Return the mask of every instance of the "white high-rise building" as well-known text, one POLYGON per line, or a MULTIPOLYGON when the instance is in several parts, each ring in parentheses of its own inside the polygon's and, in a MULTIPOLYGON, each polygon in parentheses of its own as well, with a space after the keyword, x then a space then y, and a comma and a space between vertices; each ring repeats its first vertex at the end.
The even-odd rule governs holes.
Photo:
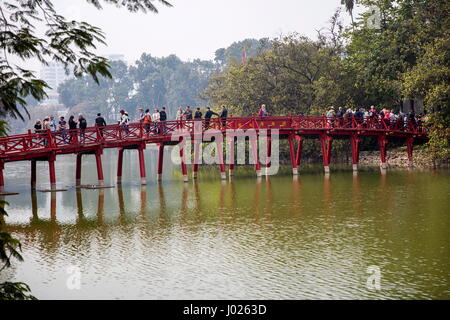
POLYGON ((59 96, 57 90, 59 85, 71 76, 65 73, 64 65, 59 62, 49 62, 48 65, 42 65, 40 75, 41 79, 45 81, 51 88, 46 90, 49 98, 41 103, 46 105, 53 104, 58 104, 58 98, 59 96))

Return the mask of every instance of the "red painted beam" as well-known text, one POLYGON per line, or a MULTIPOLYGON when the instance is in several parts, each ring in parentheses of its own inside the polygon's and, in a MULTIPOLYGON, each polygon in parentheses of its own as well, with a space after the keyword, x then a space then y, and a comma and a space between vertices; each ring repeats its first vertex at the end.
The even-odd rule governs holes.
POLYGON ((145 144, 144 146, 140 146, 138 149, 139 163, 140 168, 140 172, 141 184, 144 185, 146 184, 146 176, 145 163, 144 150, 145 144))
POLYGON ((80 186, 81 185, 81 181, 82 165, 82 155, 81 153, 77 153, 76 156, 76 176, 75 178, 76 182, 76 186, 80 186))
POLYGON ((222 180, 226 180, 226 173, 224 161, 223 150, 223 142, 221 141, 216 141, 217 151, 218 151, 217 158, 218 156, 220 170, 221 178, 222 180))
POLYGON ((198 175, 199 162, 200 156, 200 149, 201 141, 199 140, 194 140, 194 157, 193 170, 193 174, 192 172, 193 179, 196 179, 198 175))
POLYGON ((96 163, 98 179, 98 183, 99 185, 103 185, 104 183, 104 178, 103 174, 102 161, 101 156, 102 152, 103 151, 99 150, 95 153, 96 161, 96 163))
POLYGON ((49 172, 51 189, 53 190, 56 189, 56 179, 55 164, 56 156, 57 155, 53 154, 49 157, 48 161, 49 165, 49 172))
POLYGON ((36 178, 37 168, 36 164, 37 164, 36 160, 31 160, 31 189, 34 190, 36 189, 36 178))
POLYGON ((164 152, 164 144, 162 143, 159 144, 158 159, 158 170, 157 177, 158 181, 161 181, 162 179, 163 170, 164 152))

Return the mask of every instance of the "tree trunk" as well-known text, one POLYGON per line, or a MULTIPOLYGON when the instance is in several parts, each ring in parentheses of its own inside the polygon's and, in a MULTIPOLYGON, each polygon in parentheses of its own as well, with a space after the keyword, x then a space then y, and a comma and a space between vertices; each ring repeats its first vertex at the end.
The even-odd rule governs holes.
POLYGON ((410 99, 409 102, 409 112, 415 112, 414 103, 414 99, 410 99))

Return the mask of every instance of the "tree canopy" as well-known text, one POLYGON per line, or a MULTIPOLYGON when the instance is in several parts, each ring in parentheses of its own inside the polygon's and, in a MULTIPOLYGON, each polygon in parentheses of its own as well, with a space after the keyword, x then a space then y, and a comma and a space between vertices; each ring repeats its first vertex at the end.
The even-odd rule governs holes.
MULTIPOLYGON (((36 59, 45 64, 52 60, 64 64, 67 72, 72 71, 76 77, 88 74, 98 83, 100 75, 106 77, 111 77, 108 61, 94 52, 97 46, 105 43, 105 38, 103 33, 100 29, 85 22, 70 21, 57 12, 51 0, 30 0, 26 1, 10 0, 1 2, 0 9, 0 47, 2 54, 0 54, 0 116, 7 116, 23 118, 22 112, 26 112, 27 98, 31 97, 39 101, 46 97, 45 89, 49 87, 47 83, 35 76, 34 72, 27 68, 27 62, 32 59, 36 59), (36 26, 41 26, 45 29, 44 36, 38 32, 36 26), (21 62, 15 65, 11 62, 12 57, 19 58, 21 62)), ((124 7, 133 12, 140 11, 148 11, 157 12, 154 0, 86 0, 100 9, 102 2, 114 4, 120 7, 124 7)), ((157 0, 160 4, 170 6, 166 0, 157 0)))

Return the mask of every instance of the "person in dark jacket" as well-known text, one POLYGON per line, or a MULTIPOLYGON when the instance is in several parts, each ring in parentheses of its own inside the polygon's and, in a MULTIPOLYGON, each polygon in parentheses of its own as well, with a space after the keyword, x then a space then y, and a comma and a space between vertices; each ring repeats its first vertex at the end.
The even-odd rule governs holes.
POLYGON ((219 116, 222 122, 222 126, 225 127, 226 127, 226 120, 228 115, 228 111, 226 107, 224 106, 226 105, 222 105, 222 110, 219 116))
POLYGON ((95 125, 100 128, 99 129, 101 136, 103 136, 103 128, 107 125, 105 120, 101 115, 101 113, 99 113, 98 112, 97 117, 95 120, 95 125))
POLYGON ((220 115, 212 111, 210 107, 207 107, 207 110, 205 114, 205 129, 207 129, 209 128, 210 120, 213 115, 219 116, 220 115))
POLYGON ((78 123, 80 131, 80 142, 84 142, 85 140, 85 131, 87 127, 87 122, 86 120, 81 113, 80 113, 78 117, 78 123))
POLYGON ((194 119, 196 120, 200 120, 202 119, 202 115, 203 115, 201 111, 200 112, 200 108, 197 108, 195 113, 194 115, 194 119))
POLYGON ((162 130, 163 133, 166 133, 167 129, 166 126, 167 116, 166 109, 164 106, 160 112, 159 111, 160 115, 160 123, 162 130))
POLYGON ((187 120, 192 120, 192 109, 191 111, 190 106, 187 106, 184 112, 184 118, 187 120))

